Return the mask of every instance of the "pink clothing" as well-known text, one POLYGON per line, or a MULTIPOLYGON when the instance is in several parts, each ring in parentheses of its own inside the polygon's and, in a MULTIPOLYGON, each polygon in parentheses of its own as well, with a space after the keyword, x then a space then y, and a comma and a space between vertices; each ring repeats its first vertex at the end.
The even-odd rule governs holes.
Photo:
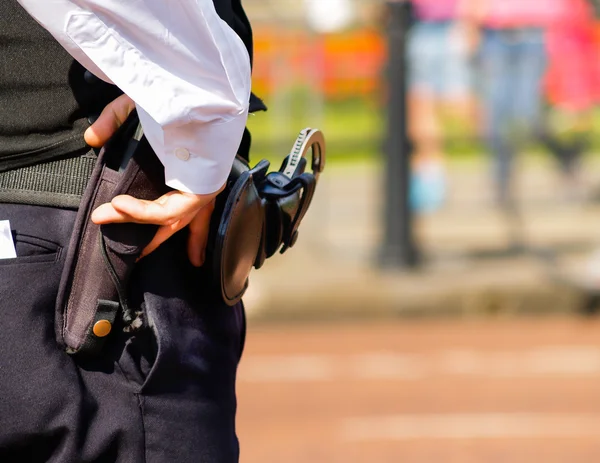
POLYGON ((597 41, 593 13, 588 3, 584 0, 562 0, 569 5, 562 17, 547 30, 547 44, 549 64, 546 80, 546 88, 549 99, 552 103, 565 109, 575 111, 584 110, 590 108, 600 100, 600 48, 597 41))
POLYGON ((541 27, 547 27, 559 18, 564 14, 566 5, 570 1, 560 0, 487 0, 487 7, 483 22, 487 26, 493 28, 541 27))
POLYGON ((420 20, 425 21, 430 21, 434 22, 451 20, 456 18, 459 0, 412 0, 415 10, 416 17, 420 20))

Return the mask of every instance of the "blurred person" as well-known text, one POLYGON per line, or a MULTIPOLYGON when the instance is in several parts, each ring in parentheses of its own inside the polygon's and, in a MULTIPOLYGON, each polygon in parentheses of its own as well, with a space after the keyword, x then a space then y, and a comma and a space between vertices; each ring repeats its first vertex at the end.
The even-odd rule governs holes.
POLYGON ((593 6, 588 0, 562 0, 562 11, 547 30, 548 69, 545 81, 548 101, 551 106, 549 123, 543 140, 545 144, 556 157, 559 162, 567 184, 569 198, 577 198, 580 194, 580 187, 578 179, 578 166, 583 153, 590 143, 590 133, 592 129, 592 110, 600 99, 600 49, 598 42, 593 6))
POLYGON ((469 35, 461 23, 459 15, 461 0, 411 0, 413 8, 415 22, 408 33, 408 95, 409 133, 414 149, 412 163, 411 198, 413 208, 418 211, 425 212, 436 210, 443 204, 446 192, 443 115, 448 112, 455 118, 462 116, 462 120, 467 119, 473 106, 469 35))
POLYGON ((562 10, 562 0, 465 0, 464 13, 473 27, 480 29, 480 42, 478 60, 486 139, 493 157, 493 175, 498 205, 511 209, 515 207, 511 186, 515 157, 518 151, 544 131, 542 80, 546 70, 547 60, 545 41, 545 33, 550 24, 558 18, 562 10))

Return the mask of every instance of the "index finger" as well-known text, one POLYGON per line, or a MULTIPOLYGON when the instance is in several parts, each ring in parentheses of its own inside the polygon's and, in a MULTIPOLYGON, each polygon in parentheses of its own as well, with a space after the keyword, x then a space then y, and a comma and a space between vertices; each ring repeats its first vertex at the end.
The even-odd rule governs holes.
POLYGON ((98 224, 117 223, 134 222, 132 223, 166 225, 176 221, 178 216, 177 211, 169 210, 162 204, 158 200, 154 201, 141 200, 127 195, 116 196, 110 203, 103 204, 93 211, 92 216, 92 221, 98 224))
POLYGON ((92 218, 93 222, 98 224, 131 222, 135 223, 148 224, 169 225, 179 220, 183 217, 199 209, 202 205, 199 199, 192 195, 185 195, 178 192, 172 191, 153 201, 141 200, 128 195, 121 195, 116 197, 109 203, 104 204, 98 207, 92 214, 92 218))

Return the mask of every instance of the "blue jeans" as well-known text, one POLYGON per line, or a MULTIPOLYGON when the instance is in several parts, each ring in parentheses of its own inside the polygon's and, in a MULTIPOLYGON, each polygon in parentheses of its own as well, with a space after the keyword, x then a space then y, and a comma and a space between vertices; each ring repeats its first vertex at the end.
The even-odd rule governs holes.
POLYGON ((461 45, 457 42, 452 33, 454 26, 453 22, 418 22, 409 30, 408 43, 408 85, 410 89, 426 92, 440 98, 463 97, 471 92, 472 76, 471 64, 466 53, 461 49, 461 45))
POLYGON ((486 122, 486 139, 493 156, 494 177, 498 190, 498 198, 502 203, 510 199, 510 186, 515 154, 528 141, 537 134, 542 125, 542 79, 546 66, 546 55, 543 29, 525 28, 523 29, 489 29, 484 31, 480 58, 482 83, 482 99, 486 122))

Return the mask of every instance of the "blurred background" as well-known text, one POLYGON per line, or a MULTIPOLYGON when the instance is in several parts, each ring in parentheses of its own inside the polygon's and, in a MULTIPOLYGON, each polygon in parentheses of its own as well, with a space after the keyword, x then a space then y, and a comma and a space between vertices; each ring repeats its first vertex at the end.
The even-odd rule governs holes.
POLYGON ((321 127, 327 139, 327 166, 295 247, 253 274, 246 301, 249 327, 245 356, 240 367, 238 427, 243 462, 532 462, 600 462, 600 284, 600 0, 305 0, 299 1, 243 0, 255 32, 254 89, 270 110, 250 116, 254 161, 266 157, 278 169, 301 127, 321 127))

